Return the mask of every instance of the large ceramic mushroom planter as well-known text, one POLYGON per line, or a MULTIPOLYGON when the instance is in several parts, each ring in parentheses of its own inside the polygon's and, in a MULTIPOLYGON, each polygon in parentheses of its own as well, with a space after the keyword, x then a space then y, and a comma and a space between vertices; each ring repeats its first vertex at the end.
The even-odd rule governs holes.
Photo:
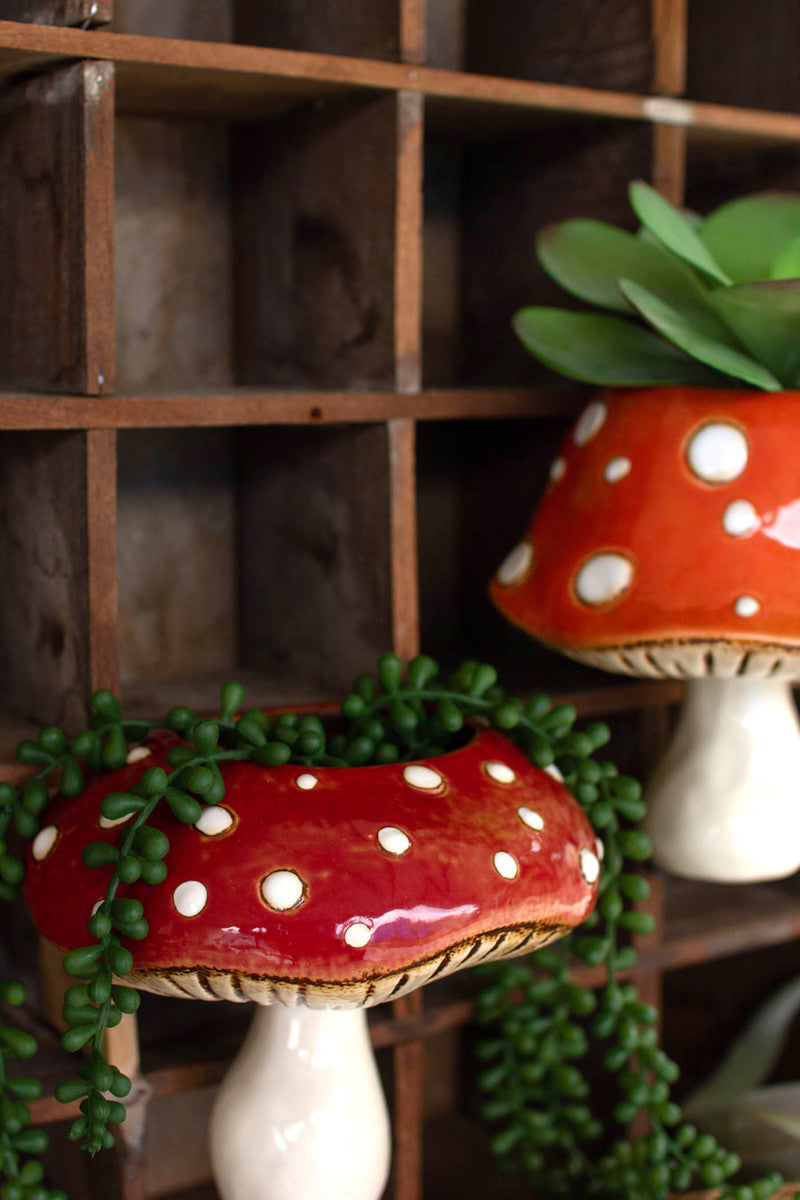
POLYGON ((703 219, 679 212, 645 184, 632 184, 629 197, 642 226, 636 235, 596 221, 568 221, 543 231, 536 248, 542 265, 565 288, 606 313, 530 308, 516 314, 516 330, 529 350, 552 368, 587 382, 614 385, 586 406, 552 468, 549 485, 523 540, 499 568, 491 595, 508 618, 566 654, 611 671, 686 680, 685 701, 676 736, 649 789, 648 829, 657 863, 678 874, 732 883, 788 876, 800 867, 800 731, 790 683, 800 676, 800 481, 796 451, 800 421, 800 285, 800 196, 766 193, 731 201, 703 219))
POLYGON ((790 684, 800 673, 800 478, 796 452, 800 394, 782 393, 766 398, 751 392, 677 388, 609 392, 586 407, 552 467, 550 483, 524 538, 501 567, 491 587, 495 602, 513 622, 570 656, 603 669, 643 676, 686 680, 685 701, 674 740, 648 788, 647 828, 658 863, 677 874, 723 881, 766 879, 791 874, 800 866, 800 730, 790 684))
MULTIPOLYGON (((210 1136, 214 1174, 222 1200, 377 1200, 384 1188, 389 1164, 389 1125, 365 1021, 365 1010, 472 963, 521 954, 560 936, 585 919, 595 903, 600 868, 595 834, 579 806, 558 778, 534 766, 504 735, 477 727, 459 749, 417 761, 354 767, 263 765, 249 760, 220 763, 225 795, 187 823, 162 804, 136 843, 146 858, 148 842, 168 837, 169 883, 155 889, 140 880, 119 887, 120 915, 143 913, 150 930, 141 940, 122 940, 129 957, 115 983, 180 997, 253 1001, 261 1007, 215 1103, 210 1136)), ((31 847, 24 893, 34 920, 46 938, 67 950, 84 945, 87 926, 108 908, 106 890, 112 867, 88 869, 83 860, 87 840, 94 839, 93 862, 103 860, 103 844, 114 847, 135 815, 110 797, 147 795, 175 761, 176 737, 159 733, 134 748, 125 767, 99 773, 77 797, 56 799, 31 847)))

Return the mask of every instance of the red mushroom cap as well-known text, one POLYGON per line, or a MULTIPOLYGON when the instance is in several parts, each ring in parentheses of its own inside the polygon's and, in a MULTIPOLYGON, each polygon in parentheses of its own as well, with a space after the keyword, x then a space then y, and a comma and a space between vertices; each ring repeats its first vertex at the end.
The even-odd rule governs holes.
MULTIPOLYGON (((473 963, 531 950, 571 929, 587 917, 596 900, 599 846, 586 816, 561 781, 535 766, 504 736, 481 728, 464 747, 423 762, 352 768, 267 767, 239 762, 222 766, 227 791, 221 805, 206 808, 197 826, 180 825, 163 803, 148 823, 169 835, 168 882, 156 888, 139 883, 118 890, 141 901, 151 930, 145 940, 126 942, 135 962, 125 981, 152 991, 182 996, 306 1004, 312 1007, 360 1007, 401 995, 433 977, 473 963)), ((87 943, 87 922, 110 877, 110 868, 88 870, 82 863, 82 848, 93 839, 118 843, 121 830, 99 826, 99 802, 108 792, 128 790, 148 766, 166 766, 166 752, 174 740, 161 735, 139 750, 140 762, 96 777, 77 800, 57 799, 48 809, 45 827, 32 844, 24 893, 36 926, 53 943, 67 950, 87 943)))
POLYGON ((797 450, 800 392, 764 393, 673 387, 619 391, 600 396, 584 410, 552 467, 550 483, 520 546, 507 558, 491 585, 492 600, 511 621, 560 651, 606 669, 638 674, 683 677, 744 674, 796 677, 800 672, 800 477, 797 450))

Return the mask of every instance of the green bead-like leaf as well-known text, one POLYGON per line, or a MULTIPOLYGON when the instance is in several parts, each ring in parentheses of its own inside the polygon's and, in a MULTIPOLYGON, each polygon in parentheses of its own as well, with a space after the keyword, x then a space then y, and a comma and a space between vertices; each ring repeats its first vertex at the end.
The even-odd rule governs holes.
POLYGON ((481 664, 476 665, 468 687, 468 695, 475 697, 482 697, 492 689, 497 681, 497 673, 494 667, 489 664, 481 664))
POLYGON ((514 329, 527 349, 548 366, 568 377, 592 384, 616 386, 648 386, 676 384, 716 385, 721 377, 650 331, 625 319, 600 313, 577 313, 555 308, 538 307, 519 310, 514 319, 514 329))
POLYGON ((211 754, 218 744, 220 731, 217 722, 207 720, 196 723, 191 732, 192 740, 200 753, 205 756, 211 754))
POLYGON ((0 982, 0 1000, 13 1006, 18 1006, 24 1003, 26 997, 27 991, 24 984, 16 980, 1 979, 0 982))
POLYGON ((84 779, 82 770, 74 757, 69 757, 64 761, 60 785, 63 795, 69 798, 75 798, 82 793, 84 786, 84 779))
POLYGON ((170 844, 168 836, 160 830, 144 825, 137 830, 135 837, 136 848, 145 859, 152 861, 158 861, 164 858, 168 851, 170 844))
POLYGON ((69 974, 81 978, 86 970, 94 966, 102 953, 102 947, 98 944, 79 948, 66 952, 63 961, 64 970, 69 974))
POLYGON ((90 701, 92 709, 98 716, 110 721, 118 721, 121 717, 121 713, 119 705, 115 697, 111 691, 107 689, 99 689, 92 694, 90 701))
POLYGON ((100 805, 101 814, 108 820, 116 820, 130 815, 143 809, 146 803, 143 798, 133 795, 128 792, 112 792, 104 796, 100 805))
POLYGON ((101 868, 116 862, 119 856, 119 849, 110 843, 101 841, 88 844, 83 850, 82 857, 84 864, 91 869, 101 868))
POLYGON ((236 724, 236 731, 240 738, 252 745, 259 746, 265 745, 267 741, 267 733, 260 724, 245 714, 236 724))
POLYGON ((409 687, 415 690, 422 690, 435 678, 439 671, 438 665, 434 659, 426 655, 419 655, 409 662, 406 673, 406 680, 409 687))
POLYGON ((664 247, 714 280, 723 284, 729 284, 731 280, 715 259, 713 255, 694 227, 694 223, 671 205, 656 189, 641 181, 630 184, 629 195, 632 208, 643 225, 664 247))
POLYGON ((621 280, 621 287, 628 298, 645 320, 678 348, 707 366, 727 376, 738 379, 767 391, 779 391, 782 387, 781 381, 766 368, 735 347, 732 337, 729 342, 718 341, 695 328, 685 320, 683 316, 646 289, 628 280, 621 280))
POLYGON ((62 1035, 61 1042, 63 1048, 69 1053, 73 1053, 81 1048, 92 1039, 96 1031, 96 1024, 92 1024, 86 1023, 69 1029, 62 1035))
POLYGON ((127 974, 132 968, 133 962, 133 958, 130 952, 120 945, 113 945, 109 948, 108 955, 108 959, 109 965, 114 974, 121 977, 127 974))
POLYGON ((382 686, 387 693, 394 693, 398 688, 402 678, 402 664, 397 655, 390 653, 385 653, 378 658, 378 675, 382 686))
POLYGON ((127 755, 127 744, 121 727, 116 726, 111 728, 104 743, 101 755, 101 759, 104 766, 110 769, 119 769, 125 764, 127 755))
POLYGON ((168 787, 165 792, 165 798, 173 814, 177 820, 184 824, 194 824, 200 817, 203 811, 202 804, 194 797, 174 787, 168 787))
POLYGON ((176 706, 171 709, 166 718, 166 724, 168 728, 179 734, 184 734, 194 723, 195 717, 192 711, 188 708, 184 706, 176 706))
POLYGON ((283 765, 288 762, 291 757, 291 747, 283 741, 269 741, 266 746, 257 748, 254 753, 255 760, 264 765, 273 767, 283 765))
POLYGON ((220 710, 223 720, 231 720, 243 703, 245 692, 243 685, 236 680, 226 681, 221 690, 221 701, 220 710))

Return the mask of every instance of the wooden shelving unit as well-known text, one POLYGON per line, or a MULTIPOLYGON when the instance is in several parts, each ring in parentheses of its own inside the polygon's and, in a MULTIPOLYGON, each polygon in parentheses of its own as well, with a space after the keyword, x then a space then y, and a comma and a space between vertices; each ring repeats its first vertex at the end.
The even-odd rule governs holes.
MULTIPOLYGON (((153 712, 179 699, 212 706, 222 679, 243 674, 252 702, 328 699, 388 646, 409 657, 421 646, 449 664, 467 653, 497 662, 512 687, 546 689, 612 721, 626 767, 646 772, 679 689, 616 679, 567 664, 507 628, 485 599, 486 579, 523 527, 567 423, 583 403, 584 391, 544 378, 513 340, 508 322, 516 307, 552 296, 533 261, 533 234, 546 221, 573 214, 628 222, 625 182, 648 176, 671 198, 706 207, 728 194, 800 181, 800 97, 789 36, 767 43, 758 0, 728 0, 722 31, 715 0, 493 0, 318 0, 265 5, 253 0, 99 0, 2 0, 0 23, 0 568, 5 589, 0 628, 0 778, 18 778, 12 746, 38 721, 80 725, 86 695, 98 685, 120 689, 129 706, 153 712), (761 76, 732 68, 746 39, 760 47, 761 76)), ((485 1144, 460 1112, 460 1041, 474 1004, 468 983, 456 992, 441 984, 375 1015, 372 1030, 390 1088, 396 1141, 390 1200, 485 1195, 485 1144), (442 1132, 468 1160, 443 1183, 442 1132)), ((185 1199, 213 1196, 193 1158, 203 1135, 185 1134, 169 1176, 159 1176, 149 1135, 157 1108, 214 1086, 243 1026, 224 1036, 212 1011, 171 1017, 157 1003, 113 1033, 110 1050, 135 1076, 133 1132, 121 1139, 113 1178, 68 1167, 75 1195, 137 1200, 186 1182, 185 1199)), ((637 978, 653 999, 673 972, 789 944, 800 935, 795 883, 752 889, 708 888, 655 879, 659 933, 641 948, 637 978)), ((33 975, 32 935, 21 912, 3 940, 15 968, 33 975)), ((45 1016, 26 1015, 41 1035, 54 1081, 61 1057, 45 1016)), ((36 1119, 54 1124, 65 1112, 47 1097, 36 1105, 36 1119)), ((774 20, 791 22, 790 0, 773 0, 774 20)), ((44 1011, 55 969, 46 967, 41 993, 44 1011)), ((497 1196, 525 1194, 505 1179, 497 1196)))

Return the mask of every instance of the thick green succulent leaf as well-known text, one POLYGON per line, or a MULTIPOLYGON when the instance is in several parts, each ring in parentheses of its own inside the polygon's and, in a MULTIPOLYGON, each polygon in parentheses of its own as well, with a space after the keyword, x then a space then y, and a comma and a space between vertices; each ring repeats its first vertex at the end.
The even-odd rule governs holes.
POLYGON ((722 373, 768 391, 780 391, 783 385, 767 368, 727 342, 717 340, 701 332, 687 322, 682 315, 645 288, 629 280, 621 280, 620 287, 643 318, 671 342, 693 358, 722 373))
POLYGON ((551 277, 569 292, 587 302, 630 316, 635 311, 619 289, 619 277, 629 278, 646 286, 683 313, 689 321, 711 334, 721 333, 719 320, 708 302, 708 289, 685 264, 663 248, 655 239, 647 240, 600 221, 577 219, 545 227, 537 239, 537 255, 541 264, 551 277))
POLYGON ((783 246, 771 263, 769 273, 769 280, 800 279, 800 235, 783 246))
POLYGON ((725 272, 715 260, 706 244, 694 227, 693 222, 681 213, 653 188, 642 181, 635 181, 630 185, 629 192, 630 202, 639 220, 667 249, 717 282, 725 285, 732 282, 725 272))
POLYGON ((643 386, 673 384, 719 385, 724 380, 646 329, 620 317, 597 313, 577 313, 548 307, 531 307, 519 311, 514 318, 514 328, 526 348, 549 367, 571 378, 590 383, 617 386, 643 386))
POLYGON ((747 283, 728 288, 715 289, 711 294, 711 300, 721 317, 751 354, 768 367, 788 387, 800 387, 800 278, 747 283))
POLYGON ((736 199, 716 209, 706 218, 701 231, 701 240, 734 283, 740 283, 774 278, 773 266, 782 250, 800 236, 800 196, 775 192, 764 192, 736 199))

